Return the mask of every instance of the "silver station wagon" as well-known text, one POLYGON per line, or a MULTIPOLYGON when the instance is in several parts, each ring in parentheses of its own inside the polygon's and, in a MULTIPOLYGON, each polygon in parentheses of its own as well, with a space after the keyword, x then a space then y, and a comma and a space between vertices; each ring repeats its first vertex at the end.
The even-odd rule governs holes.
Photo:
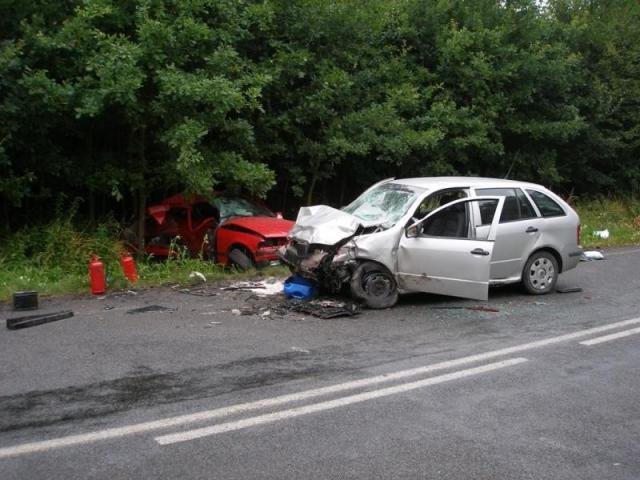
POLYGON ((580 219, 571 207, 548 189, 536 184, 501 179, 466 177, 428 177, 424 178, 388 179, 373 185, 342 210, 322 205, 301 208, 287 244, 280 251, 280 257, 296 274, 316 282, 327 292, 350 291, 352 296, 372 308, 386 308, 395 304, 400 293, 425 292, 482 300, 488 299, 488 286, 521 282, 530 294, 544 294, 553 290, 560 273, 575 268, 582 253, 579 244, 580 219))

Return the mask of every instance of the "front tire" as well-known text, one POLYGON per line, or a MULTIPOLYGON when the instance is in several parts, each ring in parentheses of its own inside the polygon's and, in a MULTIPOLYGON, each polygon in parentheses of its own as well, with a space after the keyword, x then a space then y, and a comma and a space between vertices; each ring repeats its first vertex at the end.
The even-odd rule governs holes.
POLYGON ((550 251, 540 251, 531 255, 524 267, 522 277, 523 286, 528 293, 535 295, 541 295, 546 294, 553 290, 558 279, 559 271, 557 259, 550 251))
POLYGON ((228 255, 229 263, 233 266, 240 270, 246 270, 252 268, 254 265, 252 259, 244 251, 239 248, 232 248, 228 255))
POLYGON ((362 263, 357 267, 352 276, 350 283, 351 292, 353 297, 364 302, 367 307, 373 309, 382 309, 392 307, 398 301, 398 294, 396 282, 392 274, 383 266, 374 262, 367 261, 362 263))

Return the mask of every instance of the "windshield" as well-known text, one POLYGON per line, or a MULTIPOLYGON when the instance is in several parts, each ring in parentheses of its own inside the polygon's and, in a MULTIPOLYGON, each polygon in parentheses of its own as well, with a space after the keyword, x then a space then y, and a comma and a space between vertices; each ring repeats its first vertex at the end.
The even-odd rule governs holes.
POLYGON ((415 187, 390 183, 385 183, 365 192, 350 204, 342 209, 342 210, 355 216, 368 224, 377 224, 382 225, 388 228, 394 225, 407 211, 416 199, 425 190, 415 187))
POLYGON ((255 204, 246 199, 239 197, 217 197, 212 202, 215 207, 220 211, 221 222, 231 217, 265 216, 271 217, 275 216, 271 211, 264 207, 255 204))

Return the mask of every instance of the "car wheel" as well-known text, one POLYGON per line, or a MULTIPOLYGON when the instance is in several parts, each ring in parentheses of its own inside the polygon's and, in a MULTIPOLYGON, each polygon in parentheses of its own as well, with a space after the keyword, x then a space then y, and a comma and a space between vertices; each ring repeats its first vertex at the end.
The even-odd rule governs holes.
POLYGON ((239 248, 234 248, 230 250, 228 255, 229 263, 234 266, 240 270, 246 270, 251 268, 254 266, 252 260, 244 251, 239 248))
POLYGON ((523 270, 522 281, 525 288, 528 293, 536 295, 546 294, 554 288, 558 278, 558 263, 555 257, 551 252, 545 251, 541 251, 533 254, 528 260, 523 270))
POLYGON ((351 292, 355 298, 364 302, 367 307, 374 309, 379 309, 388 308, 392 306, 397 302, 398 296, 397 286, 394 278, 390 272, 383 266, 374 262, 367 261, 360 264, 355 270, 350 282, 351 292))

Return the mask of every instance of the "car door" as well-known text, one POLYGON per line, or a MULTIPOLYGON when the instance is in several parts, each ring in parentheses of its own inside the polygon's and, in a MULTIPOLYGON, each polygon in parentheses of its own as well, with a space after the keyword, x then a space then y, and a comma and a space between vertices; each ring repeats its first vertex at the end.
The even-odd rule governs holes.
POLYGON ((490 280, 496 280, 512 278, 520 275, 525 261, 538 241, 541 228, 540 219, 528 199, 520 188, 485 188, 474 190, 478 196, 496 195, 505 196, 505 203, 499 221, 497 232, 498 238, 495 243, 490 272, 490 280))
POLYGON ((504 197, 476 197, 453 201, 437 209, 419 222, 407 228, 400 239, 397 257, 397 282, 403 291, 419 291, 482 300, 487 300, 490 266, 498 223, 504 204, 504 197), (488 233, 479 238, 476 233, 475 225, 485 223, 490 225, 488 233), (488 216, 481 221, 474 218, 477 210, 488 216))

